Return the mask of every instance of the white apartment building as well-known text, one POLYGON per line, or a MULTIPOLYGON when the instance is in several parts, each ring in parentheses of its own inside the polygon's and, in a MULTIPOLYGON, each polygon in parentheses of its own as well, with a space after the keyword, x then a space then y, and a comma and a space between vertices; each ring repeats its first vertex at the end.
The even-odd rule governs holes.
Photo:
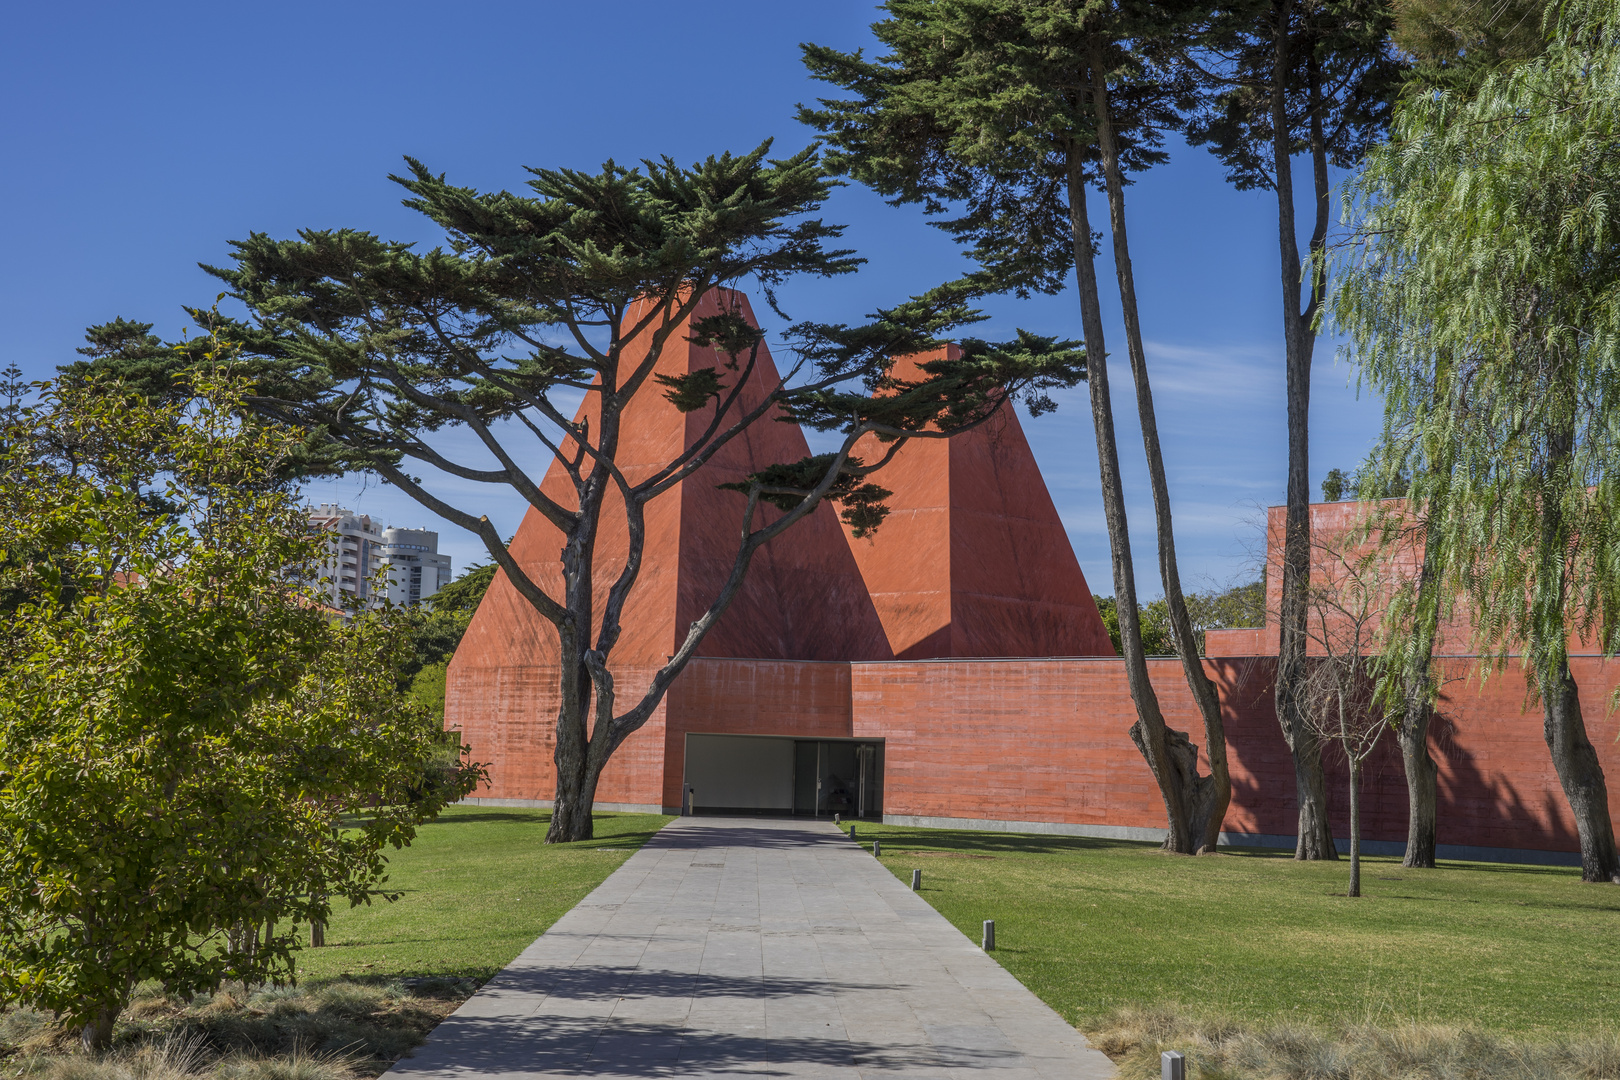
POLYGON ((451 557, 437 553, 437 532, 384 527, 367 515, 358 515, 333 503, 307 509, 308 520, 313 528, 333 534, 327 540, 328 555, 319 568, 323 589, 336 605, 345 595, 368 603, 390 602, 399 606, 413 605, 429 598, 452 579, 451 557), (381 586, 372 580, 374 574, 385 567, 381 586))
POLYGON ((437 552, 438 532, 426 530, 392 527, 383 530, 379 558, 388 568, 388 599, 397 606, 414 605, 432 596, 452 579, 451 557, 437 552))

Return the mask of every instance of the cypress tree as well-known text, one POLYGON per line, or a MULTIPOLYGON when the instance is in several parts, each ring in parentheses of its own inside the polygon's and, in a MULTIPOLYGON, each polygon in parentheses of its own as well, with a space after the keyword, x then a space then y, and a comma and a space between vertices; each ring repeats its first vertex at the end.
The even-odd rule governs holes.
POLYGON ((1196 76, 1205 92, 1188 120, 1188 141, 1209 148, 1228 168, 1228 178, 1239 190, 1271 189, 1277 197, 1285 356, 1288 447, 1285 530, 1281 571, 1280 642, 1275 691, 1277 716, 1293 756, 1300 809, 1296 858, 1337 859, 1328 819, 1319 741, 1303 721, 1301 699, 1308 673, 1306 624, 1310 558, 1309 391, 1317 321, 1326 291, 1323 260, 1331 212, 1329 166, 1353 167, 1384 130, 1403 66, 1387 44, 1391 15, 1386 0, 1236 0, 1214 9, 1180 53, 1180 63, 1196 76), (1292 158, 1304 152, 1310 161, 1313 217, 1305 258, 1300 253, 1292 158))

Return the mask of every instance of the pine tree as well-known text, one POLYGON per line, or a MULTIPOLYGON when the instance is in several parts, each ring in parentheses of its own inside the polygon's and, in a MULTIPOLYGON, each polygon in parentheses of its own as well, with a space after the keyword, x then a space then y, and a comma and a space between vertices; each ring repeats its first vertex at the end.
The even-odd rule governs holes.
MULTIPOLYGON (((961 359, 929 362, 915 381, 890 378, 893 358, 936 346, 939 335, 973 320, 971 283, 946 284, 855 325, 798 323, 787 340, 800 359, 776 385, 760 385, 761 331, 735 310, 693 318, 704 298, 751 281, 771 300, 789 279, 850 273, 861 260, 828 246, 842 231, 814 216, 834 182, 813 150, 768 161, 768 143, 747 154, 711 157, 688 169, 666 158, 630 170, 610 162, 599 172, 534 169, 529 193, 483 192, 451 185, 414 160, 400 182, 414 208, 445 230, 449 246, 424 252, 356 230, 306 231, 286 241, 257 233, 234 243, 233 266, 209 269, 251 313, 243 322, 198 314, 245 356, 257 388, 249 401, 259 417, 308 430, 312 448, 336 466, 374 472, 436 514, 477 534, 501 572, 557 633, 562 657, 556 743, 557 785, 548 841, 588 840, 597 779, 617 748, 647 720, 740 588, 756 551, 829 500, 859 535, 879 526, 887 493, 869 479, 910 438, 943 438, 984 421, 1013 396, 1026 394, 1037 412, 1051 405, 1042 388, 1073 385, 1083 375, 1083 357, 1069 344, 1022 333, 1005 347, 970 342, 961 359), (739 543, 728 578, 646 690, 624 695, 609 669, 624 609, 641 572, 646 504, 690 478, 724 446, 778 414, 840 437, 840 449, 796 462, 774 462, 739 487, 739 543), (472 490, 486 485, 514 490, 563 535, 561 595, 551 595, 513 558, 472 490), (632 483, 619 460, 627 409, 649 394, 707 419, 681 452, 632 483), (678 332, 725 358, 717 368, 654 377, 663 350, 678 332), (600 600, 594 595, 604 521, 624 528, 626 558, 600 600), (492 466, 451 459, 431 437, 447 425, 472 432, 494 459, 492 466), (569 500, 547 496, 529 462, 557 463, 572 490, 569 500), (872 433, 888 448, 876 462, 851 456, 856 442, 872 433), (589 419, 577 423, 557 402, 579 392, 590 396, 589 419), (439 486, 413 475, 411 462, 427 463, 464 484, 439 486)), ((173 360, 182 381, 188 357, 181 349, 173 360)))
POLYGON ((1403 67, 1386 42, 1391 18, 1385 0, 1240 0, 1222 6, 1205 22, 1179 60, 1196 74, 1205 92, 1188 125, 1189 142, 1207 146, 1228 168, 1228 179, 1240 190, 1271 189, 1277 198, 1287 392, 1288 460, 1276 704, 1279 721, 1293 755, 1300 808, 1296 858, 1337 859, 1328 819, 1319 742, 1302 719, 1300 699, 1307 674, 1307 601, 1310 555, 1309 396, 1315 325, 1324 297, 1323 257, 1330 219, 1329 166, 1352 167, 1384 129, 1403 67), (1310 158, 1314 217, 1305 259, 1300 256, 1292 157, 1303 152, 1310 158))
POLYGON ((938 224, 970 249, 986 286, 1018 293, 1062 291, 1071 268, 1076 274, 1088 361, 1088 379, 1110 543, 1119 635, 1138 721, 1130 731, 1159 785, 1169 821, 1167 849, 1184 853, 1214 848, 1231 794, 1219 700, 1202 664, 1178 573, 1168 489, 1138 316, 1125 217, 1125 174, 1166 161, 1159 144, 1189 100, 1190 82, 1153 61, 1202 10, 1195 5, 1129 0, 1092 4, 1063 0, 890 0, 873 32, 890 52, 876 61, 815 44, 803 47, 813 75, 857 96, 801 109, 800 118, 828 134, 835 165, 898 202, 921 203, 931 215, 959 212, 938 224), (1128 348, 1155 506, 1161 572, 1171 633, 1204 723, 1211 776, 1198 776, 1197 751, 1185 733, 1169 730, 1148 677, 1114 427, 1087 193, 1090 184, 1105 191, 1128 348))

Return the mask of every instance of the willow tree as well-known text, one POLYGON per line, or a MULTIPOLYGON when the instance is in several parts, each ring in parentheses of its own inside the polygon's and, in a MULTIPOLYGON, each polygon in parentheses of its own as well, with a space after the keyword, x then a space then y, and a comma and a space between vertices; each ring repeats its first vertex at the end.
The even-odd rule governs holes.
POLYGON ((1166 848, 1187 853, 1214 848, 1231 794, 1218 694, 1205 671, 1179 577, 1169 495, 1140 326, 1125 215, 1126 174, 1163 162, 1162 135, 1186 105, 1190 82, 1151 62, 1153 51, 1194 17, 1196 5, 1144 1, 890 0, 872 31, 889 51, 875 61, 816 44, 803 47, 811 74, 856 96, 801 109, 800 118, 828 135, 835 165, 897 202, 921 203, 930 214, 961 213, 938 224, 969 247, 988 286, 1024 294, 1062 292, 1071 269, 1076 276, 1122 653, 1138 719, 1130 732, 1159 785, 1169 820, 1166 848), (1211 775, 1199 777, 1197 751, 1185 733, 1168 729, 1147 673, 1115 431, 1088 199, 1090 185, 1106 193, 1116 273, 1156 516, 1160 568, 1173 637, 1204 725, 1211 775))
MULTIPOLYGON (((1067 344, 1023 334, 1004 348, 969 341, 960 360, 927 362, 919 379, 891 379, 892 358, 935 346, 939 335, 974 319, 971 285, 946 284, 853 326, 799 323, 787 337, 798 358, 783 378, 766 384, 759 363, 764 334, 728 304, 715 315, 694 316, 714 291, 754 284, 771 300, 786 281, 850 273, 861 260, 826 245, 842 232, 814 215, 834 183, 814 151, 769 161, 768 143, 745 155, 712 157, 687 168, 663 158, 632 170, 609 163, 598 173, 534 169, 529 194, 457 188, 416 161, 399 181, 411 206, 444 230, 449 246, 424 252, 359 231, 303 231, 293 240, 255 234, 234 243, 234 265, 209 269, 248 310, 247 320, 215 322, 214 332, 236 343, 257 381, 249 403, 259 416, 314 432, 311 459, 375 473, 439 516, 474 533, 519 594, 554 628, 560 647, 555 800, 548 841, 589 839, 597 780, 617 748, 644 724, 738 592, 756 552, 828 500, 860 535, 879 526, 888 493, 868 479, 910 438, 944 438, 986 420, 1012 396, 1027 393, 1038 410, 1049 405, 1042 387, 1074 384, 1083 374, 1082 356, 1067 344), (736 495, 738 537, 728 577, 648 686, 625 693, 610 670, 625 608, 642 571, 647 505, 685 482, 704 482, 699 470, 735 438, 781 414, 841 438, 837 450, 798 461, 767 462, 736 495), (513 490, 563 535, 560 591, 550 593, 509 552, 486 511, 513 490), (635 475, 620 453, 633 405, 654 394, 697 418, 686 446, 635 475), (665 349, 688 339, 719 355, 719 364, 675 376, 656 371, 665 349), (471 433, 486 460, 454 456, 433 434, 447 427, 471 433), (566 498, 542 491, 540 470, 554 465, 566 480, 566 498), (854 457, 851 448, 869 433, 887 448, 876 461, 854 457), (619 519, 623 545, 604 545, 602 530, 619 519), (563 402, 589 397, 578 423, 563 402), (610 564, 598 549, 627 553, 610 564)), ((91 340, 106 344, 87 370, 119 369, 121 339, 135 345, 127 361, 152 381, 173 371, 151 371, 142 324, 123 323, 91 340)))
POLYGON ((1605 775, 1587 732, 1568 654, 1571 637, 1597 642, 1608 656, 1620 645, 1619 493, 1613 472, 1620 450, 1620 212, 1612 196, 1620 180, 1620 5, 1613 0, 1573 0, 1549 17, 1544 55, 1485 77, 1475 95, 1421 94, 1400 103, 1390 145, 1375 152, 1350 191, 1360 244, 1345 270, 1334 306, 1364 377, 1386 395, 1386 444, 1397 458, 1407 445, 1447 447, 1447 457, 1414 475, 1412 495, 1422 509, 1446 590, 1470 612, 1482 652, 1499 668, 1518 652, 1544 716, 1544 737, 1577 826, 1585 881, 1620 881, 1605 775))
POLYGON ((1328 820, 1320 747, 1300 711, 1307 671, 1307 625, 1310 552, 1309 395, 1317 322, 1325 296, 1323 258, 1331 216, 1330 166, 1353 167, 1384 130, 1403 67, 1387 43, 1391 15, 1386 0, 1224 0, 1181 53, 1181 61, 1197 75, 1204 92, 1187 125, 1189 143, 1206 146, 1227 166, 1228 178, 1238 190, 1272 190, 1276 196, 1285 366, 1288 449, 1285 525, 1280 577, 1279 650, 1275 692, 1277 715, 1294 760, 1299 807, 1297 859, 1337 858, 1328 820), (1309 162, 1310 232, 1301 254, 1294 156, 1303 154, 1309 162))

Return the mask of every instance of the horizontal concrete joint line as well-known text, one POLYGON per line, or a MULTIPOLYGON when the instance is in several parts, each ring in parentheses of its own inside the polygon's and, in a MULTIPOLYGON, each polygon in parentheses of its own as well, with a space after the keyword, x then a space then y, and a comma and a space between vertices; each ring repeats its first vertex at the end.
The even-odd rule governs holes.
MULTIPOLYGON (((465 797, 456 805, 543 809, 553 809, 554 800, 545 799, 492 798, 488 797, 465 797)), ((598 802, 593 803, 593 810, 602 812, 652 814, 665 814, 678 813, 678 807, 673 810, 657 804, 598 802)))

